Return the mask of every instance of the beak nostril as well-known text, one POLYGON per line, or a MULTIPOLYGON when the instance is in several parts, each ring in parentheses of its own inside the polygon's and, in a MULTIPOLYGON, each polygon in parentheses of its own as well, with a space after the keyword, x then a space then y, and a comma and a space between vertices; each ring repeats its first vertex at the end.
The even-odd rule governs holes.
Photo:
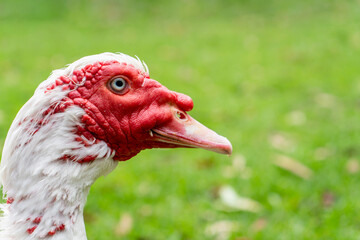
POLYGON ((176 111, 176 117, 180 120, 184 121, 187 120, 187 117, 185 113, 180 111, 176 111))

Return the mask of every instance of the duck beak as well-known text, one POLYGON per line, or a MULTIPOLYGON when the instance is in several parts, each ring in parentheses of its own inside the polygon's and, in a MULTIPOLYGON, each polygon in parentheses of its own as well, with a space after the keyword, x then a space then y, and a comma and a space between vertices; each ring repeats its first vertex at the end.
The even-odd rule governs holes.
POLYGON ((215 132, 203 125, 194 119, 186 113, 181 111, 174 108, 173 111, 173 119, 163 126, 151 130, 151 135, 153 136, 153 140, 167 144, 169 144, 169 147, 177 147, 200 148, 223 154, 231 155, 232 151, 232 146, 229 140, 224 137, 219 135, 215 132))

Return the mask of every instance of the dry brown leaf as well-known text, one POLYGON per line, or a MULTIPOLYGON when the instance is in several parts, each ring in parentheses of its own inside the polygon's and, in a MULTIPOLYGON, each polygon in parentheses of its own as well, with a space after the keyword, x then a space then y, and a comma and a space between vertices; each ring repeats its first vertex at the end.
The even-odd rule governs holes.
POLYGON ((346 164, 346 168, 347 172, 351 174, 355 174, 359 172, 360 168, 359 161, 356 159, 352 158, 348 160, 346 164))
POLYGON ((132 216, 128 213, 124 213, 120 218, 120 219, 117 225, 116 224, 115 232, 116 236, 124 236, 128 235, 131 231, 133 226, 133 220, 132 216))
POLYGON ((330 207, 334 204, 335 200, 335 197, 333 193, 328 191, 327 191, 322 194, 322 203, 324 207, 330 207))
POLYGON ((320 161, 325 160, 332 155, 332 151, 329 148, 325 147, 320 147, 315 150, 314 157, 315 159, 320 161))
POLYGON ((267 220, 264 218, 260 218, 258 219, 252 224, 251 228, 254 232, 258 232, 263 230, 266 226, 267 224, 267 220))
POLYGON ((244 170, 246 167, 246 159, 243 155, 239 154, 236 154, 232 159, 232 166, 236 169, 240 171, 244 170))
POLYGON ((206 235, 212 237, 217 240, 225 240, 229 239, 231 233, 236 230, 236 225, 234 222, 226 220, 222 220, 224 221, 218 221, 206 227, 205 232, 206 235))
POLYGON ((239 154, 236 154, 232 159, 232 165, 227 166, 223 168, 222 173, 224 177, 230 178, 239 177, 243 179, 248 179, 251 177, 252 173, 251 169, 247 167, 246 166, 246 159, 243 155, 239 154))
POLYGON ((147 196, 152 190, 152 186, 147 182, 143 181, 145 182, 140 182, 138 185, 136 191, 137 189, 137 195, 141 197, 147 196))
POLYGON ((219 196, 222 203, 226 206, 235 210, 247 211, 252 212, 259 212, 262 208, 261 204, 256 201, 249 198, 239 196, 234 189, 230 186, 224 186, 219 189, 219 196))
POLYGON ((272 134, 269 138, 269 141, 272 147, 279 150, 288 152, 293 150, 295 146, 294 142, 287 136, 285 134, 279 133, 274 133, 276 134, 272 134))
POLYGON ((286 170, 304 179, 310 179, 313 174, 312 170, 294 159, 284 155, 277 155, 275 159, 274 164, 281 168, 286 170))
POLYGON ((315 100, 316 104, 320 107, 327 108, 332 108, 336 105, 337 101, 336 97, 333 95, 326 93, 319 93, 315 96, 315 100))
POLYGON ((303 125, 306 121, 306 116, 304 112, 297 110, 291 112, 286 115, 286 120, 290 125, 297 126, 303 125))
POLYGON ((142 206, 138 209, 139 214, 144 217, 147 217, 152 215, 153 214, 153 210, 152 205, 146 204, 142 206))

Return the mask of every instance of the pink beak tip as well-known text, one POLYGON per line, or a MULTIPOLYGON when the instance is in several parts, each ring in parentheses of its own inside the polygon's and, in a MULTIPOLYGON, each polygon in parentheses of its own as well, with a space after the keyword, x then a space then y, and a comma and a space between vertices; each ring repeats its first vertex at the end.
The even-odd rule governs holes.
POLYGON ((231 142, 227 139, 228 138, 222 137, 223 139, 223 143, 217 148, 212 150, 214 150, 214 151, 219 153, 221 154, 225 154, 229 156, 231 156, 232 152, 232 146, 231 142))

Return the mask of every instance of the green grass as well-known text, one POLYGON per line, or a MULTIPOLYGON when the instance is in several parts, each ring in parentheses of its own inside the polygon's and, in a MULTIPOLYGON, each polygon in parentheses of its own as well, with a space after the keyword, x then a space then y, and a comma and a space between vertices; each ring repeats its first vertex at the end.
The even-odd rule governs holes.
POLYGON ((192 116, 231 140, 234 148, 234 156, 242 155, 246 158, 247 176, 240 171, 232 175, 226 174, 234 159, 201 150, 147 150, 129 161, 120 163, 118 168, 107 177, 99 179, 92 187, 85 210, 88 239, 118 239, 114 230, 121 216, 126 212, 134 218, 133 230, 123 239, 217 239, 204 233, 207 226, 222 220, 232 221, 236 227, 230 234, 230 239, 359 239, 360 233, 360 173, 350 173, 346 167, 350 160, 356 163, 360 157, 360 101, 360 5, 359 1, 311 1, 251 0, 237 1, 129 1, 101 0, 83 1, 10 1, 0 0, 0 141, 2 145, 12 120, 19 109, 31 95, 37 85, 49 75, 51 71, 86 55, 107 51, 136 55, 145 60, 150 68, 150 75, 171 89, 191 95, 195 104, 192 116), (216 195, 217 188, 230 184, 240 195, 254 199, 263 205, 263 211, 256 213, 223 211, 216 195), (312 169, 313 175, 308 181, 273 165, 276 154, 283 154, 293 158, 312 169), (271 140, 276 136, 286 136, 285 147, 274 148, 271 140), (300 114, 302 121, 293 123, 291 116, 300 114), (254 227, 260 220, 266 223, 264 227, 254 227))

